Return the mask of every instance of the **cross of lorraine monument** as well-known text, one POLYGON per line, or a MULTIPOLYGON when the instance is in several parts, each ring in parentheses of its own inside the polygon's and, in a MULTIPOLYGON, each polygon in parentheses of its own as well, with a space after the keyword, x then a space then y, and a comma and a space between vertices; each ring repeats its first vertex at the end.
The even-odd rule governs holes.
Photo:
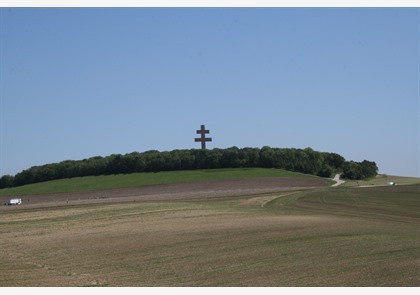
POLYGON ((211 142, 212 140, 212 138, 207 138, 206 139, 205 134, 209 134, 209 130, 205 130, 205 125, 201 125, 201 126, 200 130, 196 130, 196 133, 201 135, 201 137, 199 138, 195 138, 195 142, 201 142, 201 147, 202 149, 206 149, 206 142, 211 142))

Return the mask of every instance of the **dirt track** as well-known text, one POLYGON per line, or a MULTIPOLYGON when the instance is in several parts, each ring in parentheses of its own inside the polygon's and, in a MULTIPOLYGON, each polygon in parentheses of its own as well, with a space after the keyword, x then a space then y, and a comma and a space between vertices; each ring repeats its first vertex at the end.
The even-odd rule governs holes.
MULTIPOLYGON (((298 178, 270 177, 266 178, 239 179, 208 181, 199 181, 191 183, 182 183, 146 186, 137 188, 116 189, 99 191, 70 193, 60 193, 40 195, 31 195, 21 196, 23 204, 22 206, 2 206, 3 208, 20 207, 34 207, 53 206, 67 204, 103 203, 127 201, 177 200, 186 199, 202 199, 229 196, 251 195, 253 194, 295 190, 300 189, 306 189, 325 186, 323 180, 298 178)), ((2 204, 8 197, 1 197, 2 204)))

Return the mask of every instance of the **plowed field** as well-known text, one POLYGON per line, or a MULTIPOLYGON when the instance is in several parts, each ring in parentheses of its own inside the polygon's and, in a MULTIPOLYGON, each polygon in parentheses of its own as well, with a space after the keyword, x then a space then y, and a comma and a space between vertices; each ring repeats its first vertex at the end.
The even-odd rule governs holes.
MULTIPOLYGON (((285 177, 263 177, 261 178, 233 179, 223 180, 196 181, 196 182, 167 184, 163 185, 152 185, 135 188, 115 189, 86 192, 61 193, 38 195, 31 195, 21 196, 23 203, 22 207, 37 207, 70 204, 97 203, 103 203, 132 201, 185 200, 190 199, 215 198, 229 196, 237 196, 305 189, 325 186, 325 181, 321 179, 293 178, 285 177)), ((2 203, 8 198, 4 196, 0 198, 2 203)))
POLYGON ((0 213, 0 287, 72 286, 177 287, 206 286, 299 287, 360 286, 420 287, 419 185, 407 186, 360 188, 333 187, 308 189, 322 184, 306 180, 280 179, 247 179, 163 185, 133 189, 61 195, 30 196, 32 204, 25 203, 21 206, 2 206, 0 213))

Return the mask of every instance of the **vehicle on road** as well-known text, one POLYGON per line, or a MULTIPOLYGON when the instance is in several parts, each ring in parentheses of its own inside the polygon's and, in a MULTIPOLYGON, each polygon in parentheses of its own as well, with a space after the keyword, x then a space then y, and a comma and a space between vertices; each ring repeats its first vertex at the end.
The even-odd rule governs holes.
POLYGON ((22 199, 20 198, 12 198, 14 199, 7 200, 4 205, 21 205, 22 203, 22 199))

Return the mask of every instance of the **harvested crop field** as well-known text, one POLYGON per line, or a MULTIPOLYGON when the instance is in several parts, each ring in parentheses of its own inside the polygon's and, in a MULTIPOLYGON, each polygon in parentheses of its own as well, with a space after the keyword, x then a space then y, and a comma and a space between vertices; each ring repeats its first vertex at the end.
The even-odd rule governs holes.
POLYGON ((274 286, 278 287, 325 286, 420 286, 419 190, 418 186, 370 188, 322 188, 309 190, 269 193, 258 195, 135 202, 76 204, 69 206, 36 207, 24 206, 2 210, 0 216, 0 286, 274 286))
MULTIPOLYGON (((178 183, 146 186, 134 188, 114 189, 96 191, 48 194, 40 195, 27 195, 21 196, 23 203, 23 207, 38 207, 46 205, 54 205, 90 203, 107 203, 129 201, 146 201, 200 199, 247 195, 294 190, 306 189, 325 186, 326 182, 322 179, 310 178, 268 177, 262 177, 260 178, 251 178, 220 180, 216 180, 198 181, 186 183, 178 183)), ((3 202, 9 197, 1 196, 0 201, 3 202)))

